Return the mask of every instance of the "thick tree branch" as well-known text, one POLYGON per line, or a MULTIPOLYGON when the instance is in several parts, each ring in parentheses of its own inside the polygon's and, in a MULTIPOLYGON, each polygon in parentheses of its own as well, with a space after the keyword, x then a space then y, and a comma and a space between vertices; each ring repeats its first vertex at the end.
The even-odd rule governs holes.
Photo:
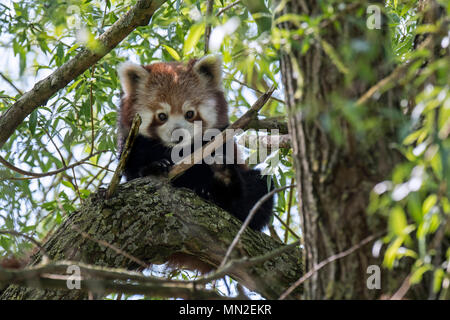
POLYGON ((223 297, 210 290, 202 290, 199 286, 223 277, 236 268, 250 267, 267 261, 281 254, 296 248, 300 242, 296 242, 287 246, 283 246, 266 254, 249 259, 245 258, 228 262, 226 265, 207 275, 193 280, 177 280, 147 276, 140 273, 121 269, 96 266, 73 261, 58 261, 41 264, 20 269, 7 269, 0 267, 0 286, 14 284, 30 288, 51 289, 67 289, 67 281, 76 280, 80 282, 80 289, 83 293, 87 291, 101 295, 108 293, 142 294, 160 297, 180 297, 188 299, 230 299, 230 297, 223 297), (77 267, 79 271, 78 277, 67 273, 70 267, 77 267))
POLYGON ((23 120, 37 108, 45 104, 56 92, 64 87, 71 81, 81 74, 98 61, 115 47, 130 33, 139 26, 147 25, 152 15, 166 0, 138 0, 135 6, 131 9, 117 21, 106 31, 97 38, 99 45, 98 50, 93 51, 83 48, 81 52, 67 62, 46 78, 36 83, 32 90, 28 91, 23 95, 5 112, 0 117, 0 149, 23 120))
POLYGON ((139 273, 120 269, 116 269, 87 265, 82 263, 71 261, 60 261, 17 270, 0 268, 0 284, 14 284, 30 288, 68 290, 68 282, 79 281, 79 292, 89 292, 101 295, 112 293, 141 294, 163 298, 178 297, 189 299, 225 299, 215 292, 210 290, 206 290, 196 287, 196 283, 189 281, 179 281, 145 276, 139 273), (80 272, 79 277, 67 273, 69 267, 77 267, 80 272))
MULTIPOLYGON (((146 263, 164 263, 175 254, 187 255, 217 268, 225 255, 226 251, 242 224, 236 218, 212 204, 205 202, 190 191, 182 188, 174 188, 165 180, 158 180, 150 177, 133 180, 120 186, 110 199, 105 199, 106 190, 102 189, 84 201, 83 205, 67 219, 43 246, 50 259, 54 261, 63 260, 78 261, 99 266, 129 269, 137 269, 139 265, 126 256, 89 238, 80 236, 80 230, 94 239, 104 241, 134 257, 146 263)), ((268 298, 277 298, 296 280, 302 276, 301 253, 298 248, 285 248, 290 252, 284 251, 285 246, 262 233, 247 229, 241 236, 239 244, 230 256, 230 262, 217 271, 217 275, 228 274, 246 287, 259 293, 268 298), (257 264, 262 258, 265 262, 257 264), (277 253, 274 257, 273 250, 277 253)), ((85 293, 79 290, 45 290, 13 286, 9 286, 0 297, 4 299, 79 299, 86 298, 85 293)), ((42 258, 39 252, 34 258, 32 265, 38 264, 42 258)), ((299 295, 300 289, 293 292, 292 297, 299 295)))

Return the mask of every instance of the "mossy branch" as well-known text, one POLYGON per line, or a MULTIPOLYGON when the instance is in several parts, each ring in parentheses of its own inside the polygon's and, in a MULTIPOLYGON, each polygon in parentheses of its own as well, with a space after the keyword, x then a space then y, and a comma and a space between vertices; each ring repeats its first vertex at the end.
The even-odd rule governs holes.
MULTIPOLYGON (((237 233, 242 223, 230 214, 214 205, 204 201, 188 189, 172 187, 167 179, 157 179, 149 177, 134 180, 118 186, 116 192, 106 200, 106 190, 102 189, 85 200, 81 207, 69 216, 43 246, 47 255, 51 261, 76 261, 91 265, 132 270, 137 270, 141 266, 128 257, 132 256, 148 264, 159 264, 167 262, 172 255, 177 254, 189 255, 213 267, 218 268, 230 244, 237 233), (81 236, 80 232, 86 233, 89 237, 81 236), (103 240, 112 246, 102 245, 103 240)), ((277 298, 302 275, 301 252, 298 247, 287 247, 283 244, 262 233, 247 229, 241 236, 239 244, 230 256, 230 263, 218 270, 216 276, 226 274, 237 280, 240 284, 259 293, 266 298, 277 298)), ((49 290, 11 285, 1 294, 0 299, 86 299, 86 293, 82 290, 64 290, 56 288, 49 290)), ((30 265, 38 265, 42 260, 41 253, 37 253, 30 265)), ((301 288, 292 293, 290 297, 298 297, 301 288)))

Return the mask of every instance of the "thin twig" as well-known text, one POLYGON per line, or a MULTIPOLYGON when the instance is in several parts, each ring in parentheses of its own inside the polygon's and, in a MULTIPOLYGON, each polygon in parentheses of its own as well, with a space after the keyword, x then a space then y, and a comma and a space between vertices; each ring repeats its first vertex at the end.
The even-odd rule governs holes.
MULTIPOLYGON (((252 90, 260 94, 264 94, 264 92, 258 89, 253 87, 246 83, 232 77, 230 78, 226 78, 223 80, 231 81, 235 82, 252 90)), ((287 104, 286 103, 285 101, 275 97, 271 96, 270 99, 274 100, 283 104, 287 104)), ((230 76, 232 75, 230 74, 229 74, 230 76)))
POLYGON ((102 21, 100 29, 103 30, 103 29, 105 25, 105 21, 107 14, 107 3, 105 3, 105 7, 104 9, 102 21))
POLYGON ((235 6, 241 2, 241 0, 238 0, 230 4, 225 7, 224 7, 217 12, 216 17, 219 17, 221 15, 226 11, 235 6))
POLYGON ((298 246, 299 245, 299 241, 286 245, 284 245, 277 249, 265 254, 251 258, 250 259, 246 257, 238 260, 231 260, 227 263, 223 265, 219 266, 217 270, 205 276, 192 281, 193 283, 200 284, 205 284, 217 279, 221 278, 227 274, 232 270, 238 267, 250 267, 261 263, 271 259, 277 257, 283 253, 288 251, 298 246))
MULTIPOLYGON (((287 211, 286 226, 289 226, 290 222, 291 214, 292 203, 293 199, 294 189, 290 189, 289 192, 288 207, 287 211)), ((286 228, 286 229, 284 237, 284 242, 287 243, 288 239, 288 234, 291 229, 290 228, 286 228)), ((289 184, 293 185, 294 183, 294 177, 291 178, 291 183, 289 184)))
POLYGON ((86 162, 89 158, 106 151, 105 150, 101 151, 98 151, 93 154, 86 157, 81 160, 76 162, 72 164, 56 170, 43 173, 36 173, 28 171, 23 170, 13 165, 6 160, 0 156, 0 163, 9 169, 14 171, 18 173, 29 177, 23 177, 21 178, 14 177, 0 178, 0 181, 9 180, 19 180, 26 179, 36 178, 40 178, 49 176, 54 175, 75 167, 82 164, 86 164, 86 162))
POLYGON ((58 154, 60 157, 62 163, 65 168, 67 166, 64 158, 59 148, 56 144, 52 137, 48 131, 45 127, 44 123, 40 122, 41 127, 44 131, 48 137, 50 141, 56 150, 58 154))
POLYGON ((288 231, 295 237, 300 240, 302 238, 298 235, 287 225, 286 224, 277 214, 274 214, 274 216, 288 231))
POLYGON ((275 189, 271 191, 258 200, 250 211, 244 222, 232 242, 228 249, 222 262, 219 268, 224 266, 226 263, 232 252, 232 251, 238 242, 240 238, 252 219, 255 214, 261 206, 263 204, 271 197, 276 193, 286 189, 296 187, 296 185, 289 185, 291 186, 286 186, 275 189))
MULTIPOLYGON (((95 167, 102 169, 109 172, 114 173, 115 171, 110 169, 107 167, 102 166, 97 164, 91 163, 85 163, 95 167)), ((107 165, 109 166, 112 162, 111 162, 107 165)))
POLYGON ((123 149, 119 163, 116 169, 112 178, 109 186, 106 193, 106 198, 110 198, 115 191, 119 183, 128 158, 131 152, 132 147, 135 139, 137 135, 142 121, 140 116, 137 113, 134 117, 132 124, 123 149))
POLYGON ((71 169, 73 176, 73 185, 75 188, 77 194, 80 201, 81 202, 83 201, 79 188, 77 181, 77 179, 74 167, 71 168, 71 169))
POLYGON ((412 275, 412 273, 410 273, 404 280, 398 290, 391 296, 389 300, 403 300, 401 299, 405 296, 409 289, 411 285, 410 279, 412 275))
MULTIPOLYGON (((396 67, 388 76, 384 78, 379 81, 365 92, 356 102, 356 106, 360 106, 367 102, 375 93, 380 92, 395 81, 400 78, 405 70, 413 63, 418 59, 412 59, 396 67)), ((421 45, 415 50, 421 50, 427 47, 432 41, 432 37, 430 36, 421 43, 421 45)))
POLYGON ((72 228, 76 231, 80 233, 83 237, 95 242, 110 249, 114 251, 118 254, 121 255, 138 264, 142 267, 144 268, 148 268, 150 266, 141 260, 131 255, 117 247, 103 240, 93 239, 90 235, 83 231, 77 226, 72 224, 72 228))
POLYGON ((0 71, 0 76, 12 87, 16 90, 17 93, 22 96, 23 95, 23 91, 21 90, 16 86, 15 85, 10 79, 1 72, 0 71))
POLYGON ((206 17, 205 37, 204 42, 205 40, 205 44, 204 51, 205 55, 208 54, 209 50, 209 43, 211 32, 211 25, 210 20, 212 16, 213 10, 214 0, 207 0, 207 5, 205 17, 206 17))
POLYGON ((0 234, 9 234, 15 236, 19 236, 24 238, 30 241, 37 246, 40 251, 41 251, 44 261, 49 261, 49 258, 46 251, 40 242, 36 240, 31 236, 27 235, 28 234, 23 233, 13 230, 0 230, 0 234))
MULTIPOLYGON (((91 134, 91 147, 90 154, 92 154, 94 152, 95 136, 94 121, 93 116, 94 118, 93 105, 93 85, 92 85, 94 77, 95 71, 95 64, 91 69, 90 89, 90 106, 91 134)), ((106 10, 106 6, 105 4, 105 8, 106 10)))
POLYGON ((231 299, 228 297, 223 297, 211 290, 205 290, 197 287, 191 283, 187 282, 183 283, 178 281, 177 283, 171 280, 145 276, 137 273, 121 269, 115 269, 84 264, 84 263, 72 261, 59 261, 32 266, 17 270, 0 267, 0 285, 11 284, 15 284, 21 286, 43 289, 58 289, 67 290, 67 280, 75 280, 73 275, 67 274, 68 266, 77 266, 83 276, 78 277, 80 284, 80 291, 102 294, 117 292, 131 294, 142 294, 154 297, 177 297, 203 299, 231 299))
POLYGON ((333 255, 322 261, 316 265, 293 284, 278 298, 281 300, 285 299, 290 293, 307 280, 313 275, 321 269, 330 263, 345 257, 351 254, 368 243, 377 238, 382 234, 375 234, 377 235, 372 235, 364 239, 359 243, 340 253, 333 255))

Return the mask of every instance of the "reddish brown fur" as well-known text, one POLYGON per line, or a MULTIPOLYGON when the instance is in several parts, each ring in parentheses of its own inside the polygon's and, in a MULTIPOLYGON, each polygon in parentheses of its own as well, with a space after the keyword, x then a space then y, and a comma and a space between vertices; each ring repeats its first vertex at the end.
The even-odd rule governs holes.
MULTIPOLYGON (((195 107, 208 99, 214 99, 216 102, 216 108, 218 116, 217 123, 219 127, 225 127, 228 123, 228 106, 223 93, 220 87, 215 87, 200 77, 192 68, 197 60, 193 59, 187 65, 180 62, 164 62, 151 64, 143 67, 149 72, 149 77, 145 86, 154 97, 153 101, 149 101, 147 107, 152 110, 158 109, 160 105, 155 105, 156 102, 166 102, 172 106, 171 114, 182 113, 181 107, 185 101, 191 101, 195 107)), ((122 97, 122 109, 120 119, 120 123, 123 128, 129 129, 135 113, 134 104, 137 97, 122 97)), ((193 120, 201 120, 197 114, 197 118, 193 120)))
POLYGON ((168 267, 174 269, 180 269, 197 270, 202 274, 206 274, 214 269, 214 267, 202 261, 194 256, 179 252, 171 255, 168 259, 168 267))
MULTIPOLYGON (((197 60, 192 60, 185 64, 180 62, 156 63, 142 67, 134 64, 125 64, 119 73, 125 94, 122 98, 119 126, 119 144, 123 143, 136 111, 140 114, 143 120, 140 130, 142 140, 134 157, 126 169, 126 176, 129 180, 150 174, 155 174, 151 165, 166 160, 166 151, 170 151, 173 145, 168 137, 175 125, 181 125, 192 131, 194 127, 192 122, 202 120, 204 129, 224 129, 228 124, 228 106, 221 85, 222 80, 220 60, 209 56, 197 60), (194 117, 188 120, 187 111, 196 111, 194 117), (165 119, 160 120, 157 114, 164 114, 165 119), (188 101, 188 106, 182 107, 188 101)), ((206 194, 208 198, 243 221, 252 205, 265 194, 267 188, 265 180, 261 179, 258 171, 251 170, 245 165, 236 162, 240 155, 238 147, 234 143, 234 165, 214 164, 207 170, 201 165, 193 171, 185 173, 186 179, 178 181, 178 186, 190 188, 202 196, 206 194), (203 188, 209 188, 210 192, 205 193, 203 188), (242 191, 241 195, 236 193, 242 191)), ((191 255, 179 252, 170 256, 168 260, 169 267, 196 269, 203 273, 211 271, 212 266, 191 255)), ((260 216, 251 227, 258 231, 267 224, 272 211, 272 203, 262 208, 260 216)), ((165 171, 156 171, 156 174, 165 174, 165 171)))

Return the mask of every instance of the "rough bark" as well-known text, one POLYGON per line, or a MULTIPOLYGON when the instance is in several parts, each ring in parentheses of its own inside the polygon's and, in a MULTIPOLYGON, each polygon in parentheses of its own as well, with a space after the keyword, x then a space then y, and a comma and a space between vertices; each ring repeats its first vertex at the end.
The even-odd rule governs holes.
MULTIPOLYGON (((370 193, 376 183, 385 180, 399 159, 398 155, 390 146, 390 142, 395 141, 388 118, 380 119, 380 127, 358 140, 358 135, 342 114, 337 116, 343 140, 340 144, 320 119, 325 115, 332 115, 338 102, 337 97, 355 101, 379 80, 386 76, 390 71, 387 27, 383 25, 381 30, 369 30, 366 26, 365 6, 357 13, 357 5, 347 3, 348 9, 354 8, 352 13, 338 14, 339 29, 335 23, 324 23, 320 29, 320 36, 316 36, 310 48, 306 53, 302 53, 300 47, 284 48, 281 54, 281 67, 289 115, 288 124, 293 146, 299 201, 305 248, 305 271, 311 270, 322 261, 359 243, 365 238, 386 229, 383 218, 368 215, 366 210, 370 193), (344 65, 355 62, 359 65, 347 65, 347 72, 324 46, 330 45, 342 59, 344 52, 339 50, 344 46, 351 48, 353 39, 364 40, 369 49, 365 52, 352 52, 351 59, 343 59, 344 65), (374 76, 369 78, 355 72, 363 61, 374 76)), ((366 245, 354 254, 332 263, 311 277, 305 284, 305 297, 313 299, 355 299, 374 298, 389 291, 386 273, 382 274, 382 290, 368 290, 367 285, 367 267, 373 264, 381 266, 381 260, 373 258, 370 245, 366 245)), ((304 14, 313 17, 323 13, 319 1, 288 1, 283 13, 304 14)), ((367 116, 374 116, 380 107, 398 108, 400 96, 393 97, 385 93, 378 101, 370 100, 365 104, 370 110, 367 116)), ((280 27, 288 30, 298 28, 286 21, 280 27)), ((397 281, 390 282, 394 287, 404 278, 397 273, 397 281)))
MULTIPOLYGON (((70 260, 103 266, 133 269, 138 267, 136 263, 110 249, 99 244, 92 239, 105 241, 146 263, 160 264, 166 262, 175 252, 194 256, 203 262, 215 267, 219 266, 229 245, 242 223, 228 213, 213 205, 204 201, 187 189, 175 189, 164 180, 146 178, 136 180, 119 186, 114 196, 106 201, 105 190, 101 190, 85 201, 79 210, 70 215, 44 245, 47 255, 53 260, 70 260), (80 236, 80 231, 87 233, 91 239, 80 236)), ((300 251, 296 249, 260 264, 247 268, 235 268, 228 274, 246 287, 259 293, 268 298, 276 298, 293 282, 300 277, 302 272, 300 251)), ((230 258, 254 257, 268 253, 284 245, 262 233, 247 229, 230 258)), ((79 290, 46 290, 15 286, 11 285, 0 295, 0 299, 85 299, 85 294, 79 290)), ((41 257, 38 252, 33 264, 39 263, 41 257)), ((298 290, 293 296, 299 295, 298 290)))

